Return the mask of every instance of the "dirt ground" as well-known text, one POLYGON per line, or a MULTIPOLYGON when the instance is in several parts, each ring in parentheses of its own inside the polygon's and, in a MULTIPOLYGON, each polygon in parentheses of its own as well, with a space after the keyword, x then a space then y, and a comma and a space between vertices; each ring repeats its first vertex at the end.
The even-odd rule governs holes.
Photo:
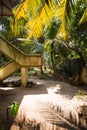
MULTIPOLYGON (((63 81, 59 81, 57 80, 55 81, 51 79, 52 80, 43 80, 35 78, 29 78, 27 87, 26 88, 22 88, 20 84, 20 78, 18 77, 14 78, 10 78, 8 79, 4 82, 4 86, 0 86, 1 87, 0 92, 1 93, 0 98, 0 111, 4 128, 4 130, 45 130, 74 130, 78 129, 83 130, 83 129, 73 125, 60 118, 55 114, 53 114, 52 110, 49 109, 52 108, 57 109, 57 105, 60 103, 61 104, 59 101, 60 99, 62 103, 63 102, 61 99, 74 102, 75 97, 79 89, 84 90, 84 88, 86 93, 87 91, 86 85, 83 89, 83 87, 80 87, 72 86, 67 83, 63 81), (12 117, 9 113, 9 120, 7 120, 7 107, 11 105, 13 101, 17 101, 20 104, 18 113, 16 117, 14 118, 12 117), (27 124, 27 128, 24 127, 26 126, 22 124, 22 127, 20 128, 16 125, 16 128, 15 125, 14 126, 13 121, 15 118, 17 124, 17 120, 20 124, 20 122, 24 123, 26 119, 27 124), (30 126, 28 124, 37 124, 35 128, 35 125, 33 125, 30 129, 30 126), (41 124, 44 124, 42 125, 38 125, 42 122, 46 122, 41 124), (8 83, 8 84, 6 83, 7 81, 8 83), (50 107, 47 106, 52 106, 50 107), (56 93, 56 97, 55 95, 56 93)), ((64 104, 63 105, 64 107, 64 104)))

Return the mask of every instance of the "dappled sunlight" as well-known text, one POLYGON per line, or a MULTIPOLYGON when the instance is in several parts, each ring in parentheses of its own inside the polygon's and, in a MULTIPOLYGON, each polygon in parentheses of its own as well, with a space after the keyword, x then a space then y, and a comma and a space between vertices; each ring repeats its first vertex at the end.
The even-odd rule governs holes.
MULTIPOLYGON (((84 103, 82 99, 78 99, 76 93, 77 95, 77 90, 75 87, 74 89, 69 85, 65 83, 56 82, 52 81, 44 80, 34 79, 36 80, 30 79, 29 78, 29 83, 33 82, 32 83, 32 85, 30 88, 29 86, 25 89, 18 87, 20 88, 14 88, 11 92, 10 88, 8 91, 3 91, 2 95, 6 95, 3 97, 4 101, 5 101, 11 98, 12 95, 14 95, 10 102, 11 102, 14 100, 20 103, 17 115, 15 117, 11 127, 10 130, 14 130, 15 129, 14 127, 20 127, 20 123, 22 126, 22 130, 25 126, 27 128, 25 129, 38 130, 57 130, 55 129, 62 130, 68 130, 72 129, 74 130, 78 130, 79 125, 86 126, 85 120, 81 122, 79 118, 78 109, 79 106, 84 105, 85 100, 84 99, 84 103), (16 121, 16 126, 15 125, 14 121, 15 123, 16 121)), ((86 103, 87 105, 87 100, 86 103)))
MULTIPOLYGON (((26 125, 26 127, 27 127, 31 126, 32 128, 38 125, 39 123, 39 129, 35 129, 38 130, 57 130, 55 129, 62 130, 69 130, 70 128, 74 128, 74 126, 70 124, 65 122, 66 121, 61 119, 63 118, 59 118, 57 111, 55 109, 55 113, 52 107, 52 110, 50 106, 48 103, 48 99, 49 99, 51 95, 47 94, 39 94, 37 95, 25 95, 22 100, 20 104, 19 109, 17 115, 15 119, 15 121, 19 122, 23 125, 22 126, 26 125)), ((10 130, 13 130, 13 124, 10 130)), ((53 99, 54 101, 54 98, 53 99)))
POLYGON ((42 83, 38 81, 36 84, 38 84, 36 85, 42 84, 42 83))
MULTIPOLYGON (((31 124, 37 126, 37 124, 41 125, 38 127, 43 128, 40 130, 57 130, 55 129, 62 130, 70 130, 68 129, 73 128, 73 130, 77 130, 78 128, 79 123, 79 119, 78 112, 76 110, 75 101, 73 106, 73 99, 71 100, 66 97, 63 96, 59 94, 59 95, 54 93, 59 90, 60 90, 60 87, 57 85, 54 89, 51 87, 47 88, 48 92, 49 90, 48 94, 44 94, 30 95, 24 95, 22 101, 21 101, 17 116, 16 116, 15 120, 19 122, 27 124, 31 124), (53 89, 51 92, 51 94, 49 89, 53 89), (72 121, 74 124, 71 123, 71 119, 72 121), (45 126, 43 125, 44 123, 45 125, 45 126)), ((77 102, 76 103, 77 105, 77 102)))
POLYGON ((0 90, 4 90, 4 91, 16 89, 12 87, 0 87, 0 90))
MULTIPOLYGON (((78 114, 74 108, 70 99, 66 99, 60 95, 56 94, 39 94, 35 95, 31 94, 33 95, 24 95, 22 101, 20 103, 19 109, 16 117, 15 120, 17 123, 17 124, 21 123, 23 128, 26 126, 26 128, 30 128, 38 130, 56 130, 56 129, 61 130, 68 130, 72 129, 74 130, 78 130, 78 127, 69 122, 70 120, 77 125, 79 125, 79 119, 78 114), (64 119, 60 118, 61 116, 65 118, 64 119), (65 120, 66 119, 68 120, 65 120), (39 129, 38 128, 39 126, 39 129)), ((13 123, 10 130, 14 130, 14 123, 13 123)))
POLYGON ((49 94, 55 94, 61 89, 60 85, 56 85, 55 87, 51 87, 47 88, 48 95, 49 94))
POLYGON ((0 77, 4 76, 3 75, 3 73, 0 69, 0 77))

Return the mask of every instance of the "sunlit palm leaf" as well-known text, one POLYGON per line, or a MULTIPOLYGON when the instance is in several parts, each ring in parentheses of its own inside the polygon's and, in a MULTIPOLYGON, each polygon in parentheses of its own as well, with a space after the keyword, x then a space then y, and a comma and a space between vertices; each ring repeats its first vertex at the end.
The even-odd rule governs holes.
POLYGON ((27 36, 28 38, 32 37, 36 37, 37 38, 41 36, 43 32, 44 26, 48 25, 49 23, 53 18, 53 17, 57 17, 58 15, 59 14, 54 11, 57 11, 58 7, 58 3, 57 5, 54 0, 51 0, 51 3, 50 0, 48 1, 49 3, 49 7, 46 2, 44 2, 39 11, 35 18, 28 22, 27 27, 28 28, 30 29, 30 34, 29 32, 27 36))
POLYGON ((19 26, 18 28, 20 21, 21 18, 28 19, 30 19, 35 16, 38 9, 41 3, 41 0, 24 0, 24 1, 20 3, 17 7, 13 8, 14 15, 14 19, 12 24, 11 25, 12 30, 15 34, 20 35, 18 34, 19 32, 19 26))
POLYGON ((66 28, 68 20, 70 20, 70 14, 73 9, 73 5, 72 0, 61 0, 59 6, 58 10, 59 14, 58 12, 58 18, 60 19, 61 23, 60 29, 58 31, 58 36, 63 38, 65 41, 67 38, 67 34, 68 36, 67 30, 67 26, 66 28))
POLYGON ((16 7, 13 9, 14 17, 15 15, 15 20, 21 17, 25 18, 26 17, 25 10, 26 8, 27 10, 27 4, 26 6, 27 2, 25 5, 25 2, 20 3, 22 4, 18 4, 20 5, 16 7))
POLYGON ((67 18, 66 20, 67 15, 66 8, 67 4, 67 0, 62 0, 60 3, 60 5, 58 9, 59 14, 58 12, 59 15, 58 16, 61 22, 61 25, 59 30, 58 31, 58 35, 59 37, 63 37, 65 40, 67 36, 66 28, 66 24, 67 20, 66 22, 67 18))
POLYGON ((67 36, 66 24, 67 22, 67 16, 70 16, 68 12, 70 8, 68 7, 71 7, 72 3, 73 0, 24 0, 19 6, 17 10, 16 9, 16 12, 14 8, 15 16, 15 20, 22 18, 20 17, 27 18, 28 20, 28 22, 25 28, 27 29, 25 30, 28 30, 26 37, 31 38, 31 37, 38 38, 42 35, 44 27, 44 26, 48 25, 48 24, 54 17, 58 17, 56 18, 60 19, 61 23, 60 29, 58 31, 58 36, 63 37, 65 40, 67 36))
POLYGON ((33 37, 37 38, 40 37, 42 35, 43 31, 45 25, 48 24, 48 23, 52 17, 52 13, 50 9, 48 7, 46 3, 44 3, 41 8, 39 12, 38 13, 38 14, 35 18, 28 22, 26 28, 29 28, 30 30, 30 34, 27 35, 27 37, 30 37, 28 38, 33 37))
POLYGON ((67 21, 67 16, 70 16, 68 12, 66 12, 70 10, 66 8, 70 7, 69 6, 69 3, 71 7, 72 3, 72 0, 62 0, 55 2, 55 0, 51 0, 51 1, 49 0, 49 5, 48 7, 46 3, 44 4, 43 5, 37 16, 35 18, 28 22, 27 27, 28 28, 29 26, 30 32, 31 33, 28 33, 27 37, 40 37, 38 36, 42 35, 43 29, 44 26, 54 18, 52 17, 56 17, 60 19, 61 23, 60 30, 58 30, 58 36, 63 37, 65 40, 67 37, 66 25, 67 21))
POLYGON ((19 6, 14 8, 13 11, 15 14, 15 19, 19 19, 21 17, 25 18, 28 17, 34 17, 32 16, 36 15, 36 13, 38 9, 39 5, 40 7, 41 1, 42 0, 24 0, 22 3, 21 2, 19 6))
POLYGON ((86 23, 87 21, 87 8, 86 8, 79 22, 79 24, 86 23))

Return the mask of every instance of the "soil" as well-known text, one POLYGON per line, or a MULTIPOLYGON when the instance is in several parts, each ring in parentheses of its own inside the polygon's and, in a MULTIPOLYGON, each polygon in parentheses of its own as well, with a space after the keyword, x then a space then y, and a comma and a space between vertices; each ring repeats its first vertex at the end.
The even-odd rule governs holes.
MULTIPOLYGON (((59 85, 60 87, 63 86, 61 90, 59 90, 59 94, 70 98, 71 99, 73 98, 78 90, 78 89, 82 90, 86 90, 84 91, 87 92, 87 90, 86 86, 74 86, 70 85, 63 80, 59 79, 54 80, 54 77, 47 78, 43 80, 40 77, 39 80, 36 76, 36 78, 29 77, 27 87, 22 89, 20 81, 20 77, 11 77, 9 78, 3 82, 0 86, 1 89, 0 90, 1 95, 0 96, 0 110, 2 121, 2 125, 4 126, 4 130, 19 130, 19 129, 16 124, 16 127, 15 128, 14 121, 15 118, 10 115, 10 108, 9 111, 9 119, 7 119, 7 112, 8 106, 11 106, 13 101, 19 102, 19 103, 22 108, 24 101, 24 99, 28 97, 27 103, 28 105, 28 100, 33 100, 33 104, 32 102, 29 102, 29 105, 33 106, 29 108, 27 108, 27 105, 25 105, 26 107, 25 111, 30 111, 29 116, 29 120, 27 121, 30 126, 27 126, 27 128, 24 127, 26 126, 22 124, 22 128, 20 128, 22 130, 49 130, 48 128, 47 128, 49 124, 46 124, 46 121, 50 122, 51 121, 47 121, 50 119, 50 115, 53 116, 53 114, 51 113, 49 114, 49 118, 48 120, 45 114, 43 114, 44 118, 43 120, 41 116, 42 115, 38 116, 42 111, 41 110, 43 105, 44 110, 47 107, 45 99, 46 97, 48 93, 52 93, 52 94, 56 93, 56 90, 53 90, 54 92, 49 91, 49 88, 52 88, 59 85), (34 119, 30 119, 34 117, 32 117, 30 113, 34 112, 37 111, 37 113, 33 114, 31 114, 37 117, 34 119), (39 126, 40 121, 41 122, 45 122, 42 129, 42 126, 39 126), (34 125, 30 128, 31 124, 34 124, 36 123, 37 124, 36 128, 35 125, 34 125), (42 98, 45 100, 43 102, 42 103, 40 98, 42 98), (36 110, 35 106, 38 106, 37 110, 36 110), (39 104, 41 103, 41 105, 39 108, 39 104), (69 87, 69 89, 65 89, 68 87, 69 87), (37 98, 38 96, 39 100, 35 98, 37 98), (37 123, 35 121, 37 118, 37 123), (46 129, 45 127, 44 125, 46 125, 46 129), (44 96, 45 98, 43 98, 44 96), (46 120, 44 120, 45 118, 46 120), (40 97, 41 96, 43 97, 40 97)), ((52 123, 50 125, 51 128, 49 129, 56 130, 74 130, 75 128, 72 129, 71 126, 67 126, 67 124, 59 119, 53 118, 55 120, 59 120, 55 122, 61 122, 63 123, 59 123, 61 127, 57 126, 58 124, 54 123, 57 125, 52 126, 51 127, 52 123)), ((19 120, 20 120, 19 123, 24 122, 25 122, 21 116, 20 119, 19 118, 19 114, 16 118, 16 121, 19 120)), ((27 115, 25 116, 28 116, 28 112, 27 115)), ((48 111, 48 107, 47 110, 48 111)), ((48 113, 50 112, 46 112, 48 113)), ((20 125, 21 127, 21 124, 20 125)))

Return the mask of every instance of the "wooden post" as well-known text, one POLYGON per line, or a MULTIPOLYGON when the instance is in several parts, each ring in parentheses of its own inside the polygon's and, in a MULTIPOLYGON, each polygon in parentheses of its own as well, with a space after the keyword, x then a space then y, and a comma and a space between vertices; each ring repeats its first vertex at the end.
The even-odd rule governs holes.
POLYGON ((26 67, 22 67, 21 70, 21 84, 23 88, 26 88, 28 77, 28 68, 26 67))

